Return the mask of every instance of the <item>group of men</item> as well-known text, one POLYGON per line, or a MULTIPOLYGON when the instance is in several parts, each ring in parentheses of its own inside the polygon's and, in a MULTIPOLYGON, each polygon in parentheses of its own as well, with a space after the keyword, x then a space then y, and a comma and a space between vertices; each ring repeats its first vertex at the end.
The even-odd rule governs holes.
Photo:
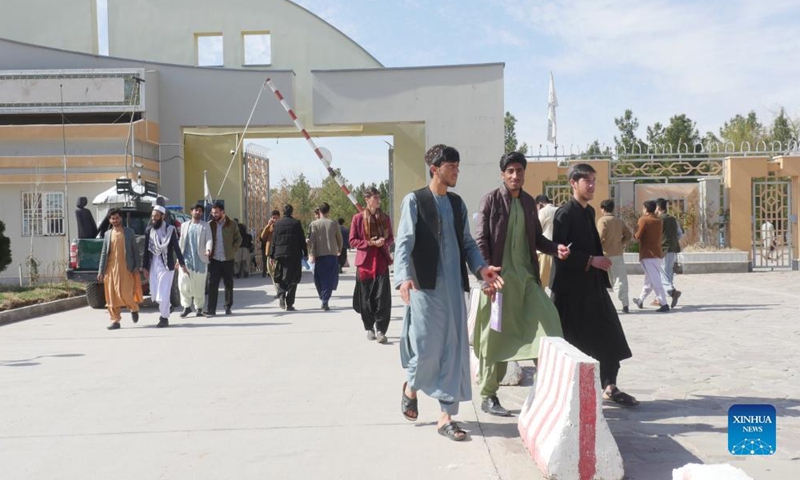
POLYGON ((615 205, 613 200, 608 199, 601 202, 601 211, 603 215, 597 222, 604 254, 613 262, 609 272, 614 292, 621 303, 623 313, 629 313, 628 279, 623 256, 623 252, 627 244, 635 238, 639 243, 639 259, 645 275, 644 284, 641 295, 632 299, 639 309, 644 308, 644 303, 650 292, 655 292, 659 312, 667 312, 675 308, 682 293, 674 287, 674 267, 681 249, 680 242, 683 232, 675 217, 668 213, 668 203, 666 199, 660 198, 656 200, 648 200, 643 203, 642 215, 638 219, 636 232, 632 234, 625 222, 614 214, 615 205))
MULTIPOLYGON (((417 395, 420 391, 440 401, 439 434, 459 442, 468 435, 451 417, 459 412, 459 402, 471 400, 469 349, 464 293, 470 291, 470 273, 480 280, 480 292, 472 343, 479 362, 479 380, 483 412, 501 416, 510 414, 498 401, 497 392, 509 361, 537 359, 540 339, 557 335, 599 361, 603 399, 624 406, 638 406, 638 400, 616 387, 620 361, 632 357, 617 311, 607 290, 613 288, 628 313, 627 285, 622 250, 632 237, 640 241, 640 259, 647 275, 641 296, 633 300, 641 309, 648 294, 654 290, 663 312, 669 309, 665 295, 670 294, 673 308, 681 294, 672 284, 672 269, 679 247, 680 228, 666 210, 666 200, 647 201, 635 235, 614 214, 613 200, 602 201, 603 215, 597 223, 590 202, 595 195, 596 171, 588 164, 574 164, 567 173, 573 197, 558 209, 544 195, 535 199, 523 190, 527 160, 520 152, 505 153, 499 163, 502 186, 484 195, 479 206, 476 236, 471 235, 466 206, 459 196, 449 191, 458 181, 460 154, 453 146, 435 145, 424 156, 431 183, 404 197, 396 239, 389 216, 381 211, 379 190, 367 189, 365 209, 354 216, 349 229, 329 218, 330 206, 323 202, 306 235, 290 204, 283 207, 282 217, 277 210, 259 236, 266 256, 262 274, 272 276, 281 308, 292 312, 305 256, 314 266, 314 281, 324 312, 338 283, 346 242, 356 250, 356 283, 352 305, 360 315, 369 340, 385 343, 391 308, 391 288, 397 288, 406 306, 400 343, 401 362, 406 372, 400 407, 405 418, 413 422, 419 417, 417 395), (395 266, 393 285, 388 272, 393 262, 395 266), (503 307, 499 319, 494 307, 503 307)), ((138 271, 149 275, 153 298, 160 306, 159 326, 168 326, 169 294, 174 269, 178 266, 183 317, 191 312, 192 301, 198 316, 202 315, 205 289, 210 297, 206 315, 214 315, 220 278, 225 282, 225 310, 229 315, 233 300, 233 260, 242 240, 237 224, 225 216, 223 206, 214 204, 211 223, 203 222, 203 205, 192 208, 192 221, 181 226, 181 235, 163 222, 164 208, 155 206, 147 233, 147 247, 140 265, 132 231, 121 226, 119 211, 108 212, 112 230, 106 231, 99 280, 104 281, 113 328, 119 328, 120 309, 127 306, 136 322, 141 294, 138 271), (211 284, 204 284, 207 270, 211 284)))
POLYGON ((199 202, 191 208, 192 219, 181 225, 179 235, 174 226, 166 222, 166 209, 159 205, 153 207, 150 223, 145 230, 145 252, 140 256, 136 243, 135 232, 122 224, 122 212, 115 208, 108 211, 107 218, 111 227, 104 232, 97 282, 103 283, 107 306, 111 320, 110 330, 120 329, 121 308, 129 308, 134 324, 139 321, 139 305, 143 297, 140 271, 148 280, 151 297, 159 306, 158 328, 168 327, 171 307, 171 294, 175 269, 178 268, 178 284, 183 312, 179 315, 184 318, 191 314, 193 305, 197 316, 215 316, 218 299, 218 287, 221 279, 225 287, 224 312, 230 316, 233 302, 234 261, 242 240, 238 225, 225 215, 224 206, 220 203, 213 204, 210 222, 204 221, 205 206, 199 202), (208 293, 208 306, 205 305, 206 289, 208 293))
POLYGON ((454 441, 464 440, 468 434, 451 417, 457 413, 459 402, 471 400, 469 349, 464 292, 469 291, 469 272, 480 278, 481 293, 473 335, 473 349, 479 360, 479 380, 483 412, 501 416, 508 415, 496 395, 507 361, 537 359, 539 342, 543 336, 561 336, 585 353, 599 360, 603 399, 624 406, 638 406, 638 400, 616 387, 620 361, 632 356, 616 310, 609 295, 611 260, 604 255, 593 209, 588 203, 594 198, 596 172, 589 164, 573 164, 568 174, 573 196, 562 208, 548 207, 549 198, 535 199, 523 190, 527 160, 518 151, 503 155, 499 164, 503 185, 481 198, 475 239, 471 236, 466 208, 459 196, 446 190, 456 185, 461 157, 455 148, 437 144, 428 151, 425 159, 431 179, 429 185, 404 197, 395 248, 395 283, 406 306, 400 348, 402 366, 407 370, 401 398, 401 411, 406 420, 415 421, 419 416, 417 395, 420 391, 440 401, 438 433, 454 441), (546 236, 537 208, 539 202, 545 219, 552 222, 552 240, 546 236), (552 258, 552 276, 541 255, 552 258), (552 298, 544 291, 545 284, 550 284, 552 298), (503 308, 492 308, 499 302, 503 308))

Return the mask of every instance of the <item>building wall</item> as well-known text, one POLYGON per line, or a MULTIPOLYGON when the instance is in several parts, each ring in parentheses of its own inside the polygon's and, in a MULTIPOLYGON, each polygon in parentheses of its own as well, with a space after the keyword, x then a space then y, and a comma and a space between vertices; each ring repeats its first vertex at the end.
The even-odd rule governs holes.
POLYGON ((96 0, 4 0, 2 4, 2 14, 0 14, 0 35, 5 38, 22 42, 66 50, 88 53, 97 53, 96 0))
POLYGON ((408 131, 412 135, 397 135, 395 143, 395 191, 396 199, 428 182, 427 170, 424 164, 424 151, 431 146, 442 143, 456 147, 461 153, 461 172, 456 190, 464 198, 470 212, 475 212, 481 195, 490 189, 487 179, 497 177, 497 163, 503 152, 503 64, 497 64, 446 67, 428 67, 397 69, 314 71, 314 124, 320 125, 377 124, 420 124, 424 129, 424 143, 413 137, 421 134, 420 129, 408 131))
POLYGON ((378 68, 382 65, 364 49, 334 27, 302 7, 286 0, 230 0, 223 2, 215 0, 139 0, 135 2, 109 0, 109 55, 118 57, 186 65, 197 65, 196 34, 221 33, 223 37, 223 59, 225 68, 243 68, 253 70, 293 70, 296 74, 295 89, 299 93, 293 105, 294 110, 307 125, 311 125, 311 71, 317 69, 350 68, 378 68), (242 32, 260 32, 269 31, 271 40, 271 65, 245 66, 242 32))

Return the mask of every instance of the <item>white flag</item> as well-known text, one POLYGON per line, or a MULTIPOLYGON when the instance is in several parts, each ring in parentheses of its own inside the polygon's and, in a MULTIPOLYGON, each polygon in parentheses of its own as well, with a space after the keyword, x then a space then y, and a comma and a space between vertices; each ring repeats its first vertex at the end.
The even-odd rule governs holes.
POLYGON ((557 135, 556 108, 558 105, 552 72, 551 71, 550 78, 548 100, 548 121, 547 140, 556 143, 557 135))
POLYGON ((213 203, 213 201, 208 184, 207 177, 207 171, 204 171, 204 199, 206 203, 213 203))

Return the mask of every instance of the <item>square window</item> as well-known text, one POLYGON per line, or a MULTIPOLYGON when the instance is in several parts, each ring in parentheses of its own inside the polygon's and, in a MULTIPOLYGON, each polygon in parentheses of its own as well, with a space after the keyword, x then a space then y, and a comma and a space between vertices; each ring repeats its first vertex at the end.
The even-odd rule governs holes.
POLYGON ((244 59, 244 65, 248 66, 271 65, 271 36, 269 32, 253 32, 251 33, 243 33, 244 59))
POLYGON ((224 66, 223 45, 223 37, 220 32, 219 34, 196 34, 197 66, 224 66))

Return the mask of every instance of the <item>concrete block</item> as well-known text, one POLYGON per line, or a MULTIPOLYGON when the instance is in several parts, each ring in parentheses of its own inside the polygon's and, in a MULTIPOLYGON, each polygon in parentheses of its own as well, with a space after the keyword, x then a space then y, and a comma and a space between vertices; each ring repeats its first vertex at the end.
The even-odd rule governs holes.
POLYGON ((539 355, 537 382, 531 389, 519 416, 518 427, 524 444, 545 478, 591 480, 621 480, 624 475, 623 462, 616 442, 603 415, 600 393, 599 363, 560 338, 548 337, 542 339, 539 355))
POLYGON ((718 464, 712 465, 694 464, 690 463, 680 468, 673 470, 672 479, 675 480, 755 480, 742 470, 727 464, 718 464))

